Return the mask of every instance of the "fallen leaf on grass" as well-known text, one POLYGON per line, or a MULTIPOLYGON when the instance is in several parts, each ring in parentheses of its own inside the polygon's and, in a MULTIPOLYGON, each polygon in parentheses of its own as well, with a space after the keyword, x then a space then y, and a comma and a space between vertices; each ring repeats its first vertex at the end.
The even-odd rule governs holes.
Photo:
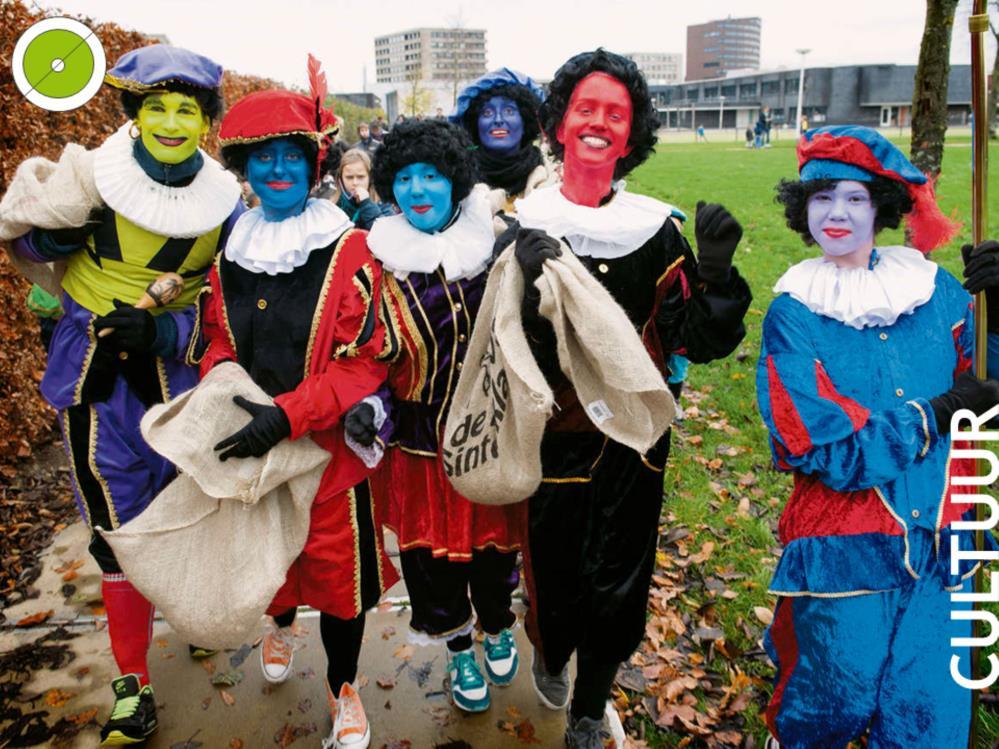
POLYGON ((497 727, 501 732, 517 739, 520 743, 527 744, 541 744, 540 740, 536 736, 536 732, 532 722, 527 718, 523 717, 515 707, 512 706, 507 708, 507 713, 510 719, 497 721, 497 727))
POLYGON ((76 693, 57 689, 51 689, 46 692, 45 699, 46 705, 56 708, 62 707, 70 700, 77 695, 76 693))
POLYGON ((391 689, 395 687, 397 682, 395 678, 388 676, 381 676, 376 679, 376 683, 380 688, 385 689, 391 689))
POLYGON ((709 541, 702 544, 701 551, 690 556, 690 562, 697 564, 702 564, 709 560, 713 553, 715 546, 714 542, 709 541))
POLYGON ((43 611, 25 617, 16 622, 14 626, 20 628, 33 626, 44 622, 54 615, 54 610, 43 611))
POLYGON ((756 617, 762 624, 769 626, 773 621, 773 612, 768 608, 757 606, 753 608, 753 610, 756 617))
POLYGON ((235 698, 227 691, 225 689, 221 689, 219 693, 222 700, 226 705, 232 707, 235 703, 235 698))

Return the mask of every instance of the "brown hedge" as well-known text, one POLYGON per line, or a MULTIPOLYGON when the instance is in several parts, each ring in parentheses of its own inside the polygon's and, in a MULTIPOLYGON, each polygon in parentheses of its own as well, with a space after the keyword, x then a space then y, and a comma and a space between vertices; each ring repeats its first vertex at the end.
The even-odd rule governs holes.
MULTIPOLYGON (((27 102, 16 88, 11 72, 11 58, 16 40, 30 25, 43 18, 43 14, 29 9, 18 0, 0 0, 0 195, 4 192, 18 165, 28 157, 39 155, 56 160, 64 145, 73 142, 93 149, 125 121, 118 92, 105 86, 85 107, 69 112, 47 112, 27 102)), ((11 268, 4 252, 0 254, 0 482, 13 477, 16 459, 29 456, 33 447, 51 435, 55 415, 38 394, 38 384, 45 365, 45 355, 40 344, 36 319, 24 304, 30 285, 11 268)), ((94 30, 103 45, 109 66, 124 53, 155 41, 138 32, 124 30, 114 24, 80 16, 80 20, 94 30)), ((250 92, 277 86, 273 81, 226 72, 223 85, 225 102, 232 102, 250 92)), ((203 146, 211 153, 217 153, 216 129, 212 130, 203 146)))

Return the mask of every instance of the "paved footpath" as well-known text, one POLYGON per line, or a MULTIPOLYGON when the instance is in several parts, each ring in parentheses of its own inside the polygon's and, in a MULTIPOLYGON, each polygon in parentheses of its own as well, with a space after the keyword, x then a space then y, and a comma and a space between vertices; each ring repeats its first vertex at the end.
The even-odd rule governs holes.
MULTIPOLYGON (((149 662, 161 727, 145 745, 150 749, 259 749, 270 747, 318 747, 330 729, 323 678, 325 661, 320 640, 317 613, 303 609, 299 617, 301 630, 294 662, 295 676, 280 686, 266 684, 259 668, 259 643, 247 643, 241 650, 219 653, 200 663, 189 658, 187 647, 161 618, 156 620, 149 662), (240 683, 227 687, 213 686, 211 677, 234 672, 240 683)), ((452 706, 443 689, 446 659, 444 647, 422 647, 409 644, 405 591, 401 584, 388 593, 390 601, 368 615, 359 673, 360 691, 373 730, 371 749, 480 749, 529 746, 562 749, 565 714, 544 709, 533 692, 529 671, 531 649, 521 626, 516 633, 522 661, 520 672, 511 687, 492 689, 492 706, 484 714, 465 715, 452 706)), ((21 691, 21 698, 36 697, 33 703, 21 705, 22 711, 49 710, 48 725, 71 715, 87 724, 68 747, 96 747, 100 722, 107 717, 111 703, 110 679, 115 675, 101 607, 99 571, 87 552, 88 532, 79 522, 57 534, 43 562, 43 573, 34 585, 42 595, 5 610, 9 623, 49 609, 54 612, 45 624, 0 632, 0 654, 36 640, 62 623, 75 637, 65 643, 76 657, 57 670, 36 670, 21 691), (83 561, 71 582, 65 582, 66 568, 83 561)))

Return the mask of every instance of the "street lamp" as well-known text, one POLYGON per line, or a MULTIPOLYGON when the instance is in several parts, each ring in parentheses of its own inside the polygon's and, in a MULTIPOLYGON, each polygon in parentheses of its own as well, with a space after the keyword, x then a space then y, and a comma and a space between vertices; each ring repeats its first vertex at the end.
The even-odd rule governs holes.
POLYGON ((720 95, 719 100, 719 131, 721 131, 723 127, 723 120, 724 102, 726 97, 724 95, 720 95))
POLYGON ((808 49, 797 49, 796 51, 801 57, 801 64, 799 78, 797 109, 797 114, 795 122, 796 137, 800 135, 802 118, 803 96, 803 92, 805 72, 805 56, 812 50, 808 49))

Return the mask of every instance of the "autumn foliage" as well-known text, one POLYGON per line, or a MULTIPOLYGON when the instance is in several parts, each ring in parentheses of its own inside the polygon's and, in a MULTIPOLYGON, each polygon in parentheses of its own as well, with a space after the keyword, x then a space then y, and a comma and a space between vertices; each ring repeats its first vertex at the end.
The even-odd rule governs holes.
MULTIPOLYGON (((118 92, 106 86, 84 107, 71 112, 47 112, 27 102, 15 86, 11 72, 11 58, 16 40, 29 26, 46 16, 16 1, 0 0, 0 195, 5 191, 18 165, 29 156, 42 156, 55 160, 67 143, 77 143, 93 149, 125 122, 118 92)), ((32 447, 51 434, 55 415, 38 394, 38 384, 45 366, 45 355, 40 343, 37 320, 24 304, 30 285, 12 269, 4 252, 0 254, 0 386, 0 482, 12 477, 15 460, 31 455, 32 447)), ((156 41, 140 33, 85 17, 79 17, 101 40, 110 67, 123 53, 156 41)), ((232 102, 250 92, 277 86, 273 81, 226 72, 223 86, 225 102, 232 102)), ((217 125, 202 144, 211 154, 217 154, 217 125)), ((198 50, 210 56, 212 50, 198 50)))

